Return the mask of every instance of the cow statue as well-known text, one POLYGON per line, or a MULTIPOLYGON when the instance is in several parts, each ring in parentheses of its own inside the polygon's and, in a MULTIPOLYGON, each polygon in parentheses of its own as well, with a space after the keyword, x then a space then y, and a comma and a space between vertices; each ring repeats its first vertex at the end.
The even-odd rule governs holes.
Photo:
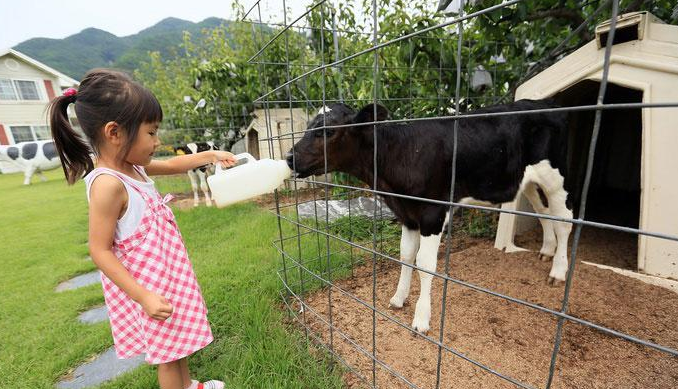
POLYGON ((14 164, 22 169, 24 173, 24 185, 30 185, 33 174, 37 173, 43 182, 47 180, 41 172, 55 169, 62 166, 54 143, 52 140, 44 140, 40 141, 36 141, 20 142, 13 145, 0 145, 0 159, 14 164))
MULTIPOLYGON (((194 195, 194 206, 198 206, 200 202, 198 188, 200 188, 204 194, 206 206, 212 206, 211 194, 210 194, 206 179, 214 171, 210 171, 210 165, 205 165, 195 169, 191 169, 187 173, 189 177, 194 195)), ((174 147, 174 152, 179 155, 184 154, 193 154, 204 151, 211 150, 220 150, 211 140, 207 142, 201 142, 189 143, 185 145, 174 147)))

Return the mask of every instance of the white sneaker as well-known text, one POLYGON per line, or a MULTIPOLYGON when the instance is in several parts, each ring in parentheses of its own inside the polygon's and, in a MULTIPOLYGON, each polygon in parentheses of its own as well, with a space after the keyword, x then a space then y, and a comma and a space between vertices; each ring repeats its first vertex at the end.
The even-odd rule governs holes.
POLYGON ((225 385, 224 382, 216 380, 212 380, 202 383, 195 380, 192 380, 192 384, 190 388, 187 389, 224 389, 225 385))

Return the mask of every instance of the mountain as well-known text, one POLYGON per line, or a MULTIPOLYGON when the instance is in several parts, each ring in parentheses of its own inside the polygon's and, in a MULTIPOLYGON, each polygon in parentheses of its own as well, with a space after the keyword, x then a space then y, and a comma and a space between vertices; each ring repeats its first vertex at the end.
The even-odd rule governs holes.
POLYGON ((99 67, 112 67, 132 71, 143 61, 147 59, 147 51, 158 51, 166 59, 183 41, 183 32, 187 31, 196 36, 205 28, 212 28, 228 24, 228 20, 212 17, 196 23, 176 18, 167 18, 150 27, 143 30, 136 34, 123 37, 118 37, 108 32, 94 28, 88 28, 78 33, 62 39, 35 38, 22 42, 13 48, 48 65, 77 80, 81 79, 88 69, 99 67))

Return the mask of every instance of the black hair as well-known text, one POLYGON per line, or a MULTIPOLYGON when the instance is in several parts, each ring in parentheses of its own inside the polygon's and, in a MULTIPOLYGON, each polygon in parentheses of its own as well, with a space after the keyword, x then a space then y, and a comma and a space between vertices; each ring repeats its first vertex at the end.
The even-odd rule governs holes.
POLYGON ((76 94, 60 96, 52 100, 49 107, 49 118, 51 130, 67 181, 71 185, 93 169, 92 154, 97 155, 103 138, 102 129, 109 122, 115 122, 126 135, 126 141, 118 158, 125 159, 136 138, 141 123, 153 123, 162 121, 163 115, 162 109, 157 99, 151 92, 124 73, 107 69, 93 69, 88 72, 81 82, 76 94), (73 102, 75 113, 86 139, 73 129, 68 119, 67 108, 73 102))

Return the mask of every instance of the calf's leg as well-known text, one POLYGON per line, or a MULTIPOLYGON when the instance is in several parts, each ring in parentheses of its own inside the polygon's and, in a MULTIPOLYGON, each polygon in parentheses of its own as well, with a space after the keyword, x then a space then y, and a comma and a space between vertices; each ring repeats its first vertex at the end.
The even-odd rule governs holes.
MULTIPOLYGON (((415 308, 415 312, 412 324, 413 329, 421 333, 427 333, 430 327, 431 307, 431 291, 433 275, 436 271, 438 252, 442 236, 442 226, 446 224, 449 220, 449 213, 445 213, 444 219, 441 224, 437 224, 441 221, 428 223, 424 230, 424 225, 420 226, 422 230, 422 234, 420 237, 420 246, 416 258, 416 262, 420 278, 420 295, 415 308), (436 228, 432 229, 430 228, 436 224, 436 228), (437 233, 431 233, 434 229, 437 233), (430 234, 425 237, 426 232, 430 234)), ((442 213, 438 215, 442 218, 442 213)), ((433 217, 437 218, 438 214, 433 217)))
POLYGON ((191 186, 193 191, 194 197, 194 205, 195 207, 199 206, 198 184, 198 178, 196 172, 190 169, 187 173, 191 182, 191 186))
MULTIPOLYGON (((400 257, 402 262, 406 264, 412 265, 419 249, 420 243, 420 235, 418 230, 410 229, 403 224, 400 245, 400 257)), ((396 308, 402 308, 404 301, 408 297, 410 290, 412 270, 412 267, 401 265, 401 271, 397 289, 394 295, 390 300, 389 306, 396 308)))
POLYGON ((208 207, 212 206, 212 204, 211 197, 209 192, 209 188, 206 181, 206 177, 207 177, 206 173, 198 169, 197 174, 198 175, 200 182, 200 188, 202 191, 205 197, 205 202, 208 207))
MULTIPOLYGON (((551 215, 563 218, 572 218, 572 210, 568 209, 566 203, 567 197, 567 193, 564 188, 564 178, 560 173, 558 169, 553 168, 548 160, 542 160, 537 164, 526 167, 525 180, 531 181, 537 184, 543 191, 547 199, 549 206, 549 211, 551 215)), ((571 223, 555 221, 552 222, 556 237, 556 249, 554 254, 552 267, 548 279, 548 283, 553 285, 565 281, 568 269, 567 248, 569 236, 572 228, 571 223)))
MULTIPOLYGON (((555 254, 557 243, 553 221, 548 219, 539 219, 543 232, 543 241, 539 256, 540 260, 550 260, 555 254)), ((535 211, 540 214, 551 215, 548 205, 543 203, 541 197, 539 196, 537 183, 529 182, 524 186, 523 193, 530 203, 535 211)))
POLYGON ((420 247, 416 257, 416 261, 417 267, 427 271, 418 270, 420 278, 421 285, 419 298, 416 304, 415 312, 412 324, 413 329, 421 333, 425 333, 430 329, 431 306, 431 288, 433 277, 429 272, 435 273, 437 262, 437 255, 442 235, 440 232, 438 235, 420 236, 420 247))

